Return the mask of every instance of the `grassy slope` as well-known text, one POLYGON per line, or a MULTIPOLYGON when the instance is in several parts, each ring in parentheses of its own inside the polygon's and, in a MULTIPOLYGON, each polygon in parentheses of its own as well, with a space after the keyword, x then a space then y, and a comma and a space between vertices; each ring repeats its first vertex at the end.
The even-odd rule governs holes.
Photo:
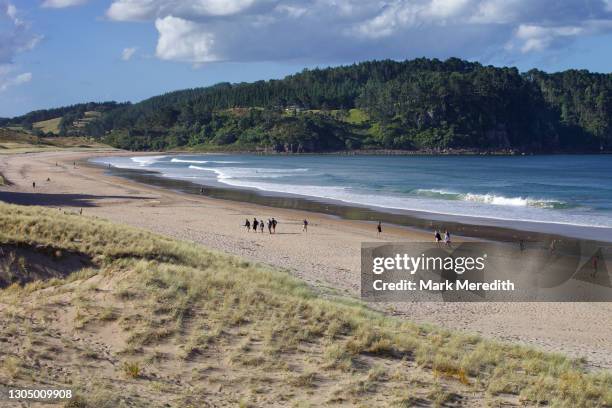
POLYGON ((62 117, 57 117, 59 118, 55 118, 43 121, 32 123, 32 127, 36 129, 39 129, 46 133, 50 132, 56 134, 60 133, 59 132, 59 127, 62 117))
POLYGON ((346 119, 347 122, 353 124, 360 125, 368 121, 369 119, 368 115, 364 110, 354 108, 349 110, 349 114, 347 118, 346 119))
MULTIPOLYGON (((73 407, 158 406, 202 406, 206 404, 254 406, 301 406, 329 404, 370 406, 463 405, 539 404, 571 407, 612 405, 612 376, 608 373, 586 373, 580 362, 526 348, 503 344, 385 317, 347 299, 325 300, 316 296, 310 289, 287 274, 142 231, 55 210, 0 204, 0 243, 53 246, 58 259, 67 251, 88 254, 95 265, 64 278, 33 282, 21 287, 14 285, 0 291, 0 323, 3 348, 0 383, 24 386, 36 384, 77 389, 79 397, 68 404, 73 407)), ((20 259, 19 268, 27 273, 27 259, 20 259)))
POLYGON ((54 150, 65 148, 77 149, 81 148, 85 149, 90 148, 109 148, 108 146, 97 142, 91 138, 81 137, 38 137, 25 132, 17 131, 6 128, 0 128, 0 154, 11 154, 37 151, 54 150))

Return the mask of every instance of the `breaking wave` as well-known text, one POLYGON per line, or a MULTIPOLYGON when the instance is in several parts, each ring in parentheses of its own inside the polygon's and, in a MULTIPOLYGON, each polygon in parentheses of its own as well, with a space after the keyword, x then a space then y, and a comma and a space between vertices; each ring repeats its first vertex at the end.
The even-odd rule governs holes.
POLYGON ((220 168, 216 167, 203 167, 194 165, 190 165, 189 168, 192 169, 215 172, 220 180, 239 179, 253 179, 272 178, 295 177, 296 174, 308 172, 308 169, 303 168, 293 169, 259 168, 229 167, 224 167, 220 168))
POLYGON ((173 158, 172 157, 171 162, 179 163, 183 163, 204 164, 209 163, 230 164, 237 164, 242 162, 236 161, 212 160, 191 160, 183 159, 173 158))
POLYGON ((163 159, 168 156, 161 155, 159 156, 143 156, 131 157, 130 159, 141 167, 145 167, 150 165, 158 161, 163 159))
POLYGON ((562 201, 525 197, 507 197, 502 195, 490 194, 460 193, 436 189, 419 189, 414 191, 416 195, 425 197, 441 199, 473 202, 486 204, 506 206, 525 207, 547 208, 554 209, 562 209, 572 207, 567 203, 562 201))

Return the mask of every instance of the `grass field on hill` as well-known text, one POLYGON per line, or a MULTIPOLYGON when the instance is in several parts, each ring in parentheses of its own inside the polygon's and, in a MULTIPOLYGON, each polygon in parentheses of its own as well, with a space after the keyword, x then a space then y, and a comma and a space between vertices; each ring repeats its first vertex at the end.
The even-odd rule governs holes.
POLYGON ((39 129, 44 132, 47 133, 51 133, 58 134, 59 132, 59 127, 62 117, 57 117, 59 118, 55 118, 43 121, 33 123, 32 126, 35 129, 39 129))
POLYGON ((66 148, 78 149, 101 148, 109 148, 108 146, 95 141, 94 139, 85 137, 39 137, 28 133, 5 128, 0 128, 0 154, 9 154, 29 152, 49 150, 54 150, 66 148))
POLYGON ((0 335, 2 343, 0 385, 23 388, 43 384, 47 387, 75 389, 77 396, 65 405, 70 407, 163 406, 202 407, 206 404, 252 406, 319 406, 325 404, 359 406, 416 406, 501 405, 580 407, 599 407, 612 405, 612 375, 608 372, 587 372, 582 362, 560 356, 386 317, 351 299, 339 298, 324 299, 289 274, 147 232, 57 210, 0 204, 0 248, 4 256, 0 262, 0 335))

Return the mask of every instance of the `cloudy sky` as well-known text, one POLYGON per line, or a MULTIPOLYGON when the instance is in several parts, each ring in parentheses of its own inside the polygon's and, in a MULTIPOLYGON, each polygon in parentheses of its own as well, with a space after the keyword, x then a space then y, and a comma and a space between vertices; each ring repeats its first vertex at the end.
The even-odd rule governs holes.
POLYGON ((222 0, 0 0, 0 117, 21 114, 31 110, 93 100, 135 101, 170 90, 208 85, 223 81, 235 82, 282 77, 307 67, 326 66, 382 58, 403 59, 424 56, 444 59, 453 56, 495 65, 513 65, 524 71, 534 67, 549 71, 577 68, 612 73, 612 0, 222 0))

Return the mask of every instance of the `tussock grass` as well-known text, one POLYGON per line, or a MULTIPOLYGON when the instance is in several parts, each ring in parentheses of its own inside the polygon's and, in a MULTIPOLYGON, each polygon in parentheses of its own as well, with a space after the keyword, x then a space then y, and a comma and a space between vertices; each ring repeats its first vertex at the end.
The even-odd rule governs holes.
POLYGON ((142 369, 139 363, 135 361, 126 361, 123 365, 123 370, 126 376, 133 379, 139 378, 142 374, 142 369))
MULTIPOLYGON (((169 395, 179 396, 184 405, 200 406, 199 398, 216 398, 221 405, 238 405, 254 399, 254 406, 275 403, 288 406, 304 401, 356 403, 386 396, 399 407, 423 402, 435 406, 452 405, 476 395, 482 400, 498 403, 509 395, 526 406, 595 407, 612 406, 612 375, 608 372, 587 372, 583 362, 521 346, 500 343, 392 318, 367 308, 359 302, 320 299, 303 283, 284 273, 185 243, 102 221, 40 208, 0 204, 0 243, 40 244, 88 254, 97 266, 62 280, 9 287, 0 293, 0 302, 16 305, 28 294, 52 290, 82 299, 72 324, 84 331, 95 325, 115 325, 124 332, 125 342, 116 356, 134 355, 141 361, 148 361, 147 371, 176 370, 164 376, 178 380, 155 381, 143 378, 141 366, 135 362, 122 364, 123 358, 116 360, 125 375, 150 391, 136 390, 141 394, 165 403, 169 395), (104 283, 109 288, 99 296, 95 285, 79 293, 74 286, 91 281, 104 283), (200 393, 176 385, 185 376, 192 384, 208 384, 200 393), (255 384, 250 392, 241 385, 246 377, 252 382, 265 375, 270 378, 268 382, 255 384), (101 299, 112 302, 96 308, 101 299), (217 388, 224 392, 205 394, 217 388)), ((103 361, 102 354, 85 348, 80 355, 96 362, 103 361)), ((83 393, 71 406, 93 406, 83 393)), ((103 392, 82 384, 92 396, 103 392)), ((133 406, 143 401, 134 396, 133 406)))
POLYGON ((10 378, 17 378, 19 375, 21 367, 21 362, 18 357, 12 356, 6 356, 3 361, 3 368, 8 374, 10 378))

